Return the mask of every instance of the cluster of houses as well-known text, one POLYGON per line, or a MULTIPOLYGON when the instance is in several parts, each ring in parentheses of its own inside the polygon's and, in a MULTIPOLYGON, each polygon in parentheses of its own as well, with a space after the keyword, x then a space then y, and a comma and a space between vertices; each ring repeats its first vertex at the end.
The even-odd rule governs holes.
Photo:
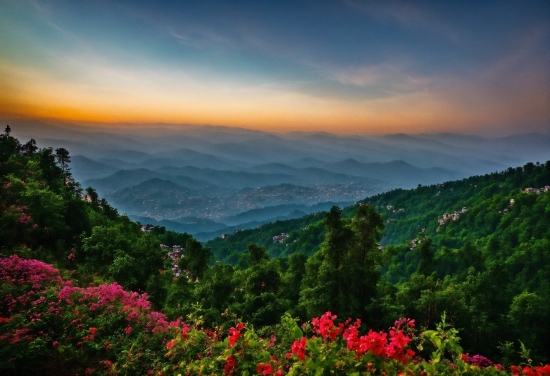
POLYGON ((384 206, 383 205, 379 207, 381 208, 385 208, 385 209, 394 213, 402 212, 405 210, 402 208, 398 209, 393 206, 394 205, 390 205, 384 206))
MULTIPOLYGON (((91 196, 86 194, 82 194, 81 197, 82 200, 86 201, 91 203, 93 200, 91 196)), ((142 227, 143 229, 143 226, 142 227)))
POLYGON ((410 249, 412 250, 421 244, 424 239, 425 241, 425 238, 420 238, 422 239, 414 239, 410 241, 410 249))
POLYGON ((146 225, 142 225, 141 227, 141 231, 144 232, 150 232, 155 226, 148 224, 146 225))
POLYGON ((466 209, 468 208, 464 207, 459 211, 455 211, 455 212, 450 214, 446 213, 444 213, 442 217, 438 219, 439 227, 435 231, 439 231, 441 226, 445 224, 446 222, 451 221, 455 221, 459 219, 460 215, 464 213, 468 210, 466 209))
POLYGON ((451 221, 449 220, 455 221, 459 219, 460 215, 461 214, 466 212, 468 208, 464 207, 459 211, 455 211, 455 212, 450 214, 444 213, 442 217, 438 219, 438 223, 441 225, 442 225, 448 221, 451 221))
POLYGON ((174 245, 173 247, 166 246, 168 245, 161 244, 160 246, 162 250, 166 251, 168 256, 172 262, 171 269, 172 272, 175 277, 179 277, 182 273, 181 269, 179 268, 178 263, 179 259, 183 256, 185 249, 178 245, 174 245))
POLYGON ((289 235, 285 233, 281 233, 281 234, 273 236, 273 243, 277 243, 277 242, 282 244, 289 236, 289 235))
POLYGON ((541 194, 539 193, 550 191, 550 186, 546 186, 543 188, 533 188, 529 187, 524 189, 524 192, 526 193, 530 193, 541 194))
MULTIPOLYGON (((424 235, 422 238, 418 239, 414 239, 410 241, 410 249, 412 250, 422 243, 422 241, 426 239, 426 238, 424 235)), ((425 233, 426 228, 422 228, 421 231, 421 233, 425 233)), ((383 249, 383 248, 380 244, 378 247, 379 249, 383 249)))
MULTIPOLYGON (((498 211, 499 214, 503 214, 507 213, 509 209, 507 208, 503 209, 502 211, 498 211)), ((513 206, 515 201, 514 199, 510 199, 508 207, 509 207, 513 206)))

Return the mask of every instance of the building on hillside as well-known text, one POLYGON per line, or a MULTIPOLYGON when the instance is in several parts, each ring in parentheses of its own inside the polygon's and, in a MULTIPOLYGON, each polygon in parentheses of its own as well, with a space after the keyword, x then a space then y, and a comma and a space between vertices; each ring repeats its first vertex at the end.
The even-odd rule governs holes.
POLYGON ((167 251, 167 255, 171 261, 171 269, 172 273, 175 277, 179 277, 182 272, 178 265, 179 260, 184 254, 185 249, 178 245, 171 247, 161 244, 160 246, 162 250, 167 251))
POLYGON ((281 234, 273 236, 273 243, 277 243, 277 242, 281 244, 289 237, 289 235, 285 233, 281 233, 281 234))
POLYGON ((146 225, 142 225, 141 227, 141 231, 144 232, 150 232, 155 226, 148 224, 146 225))

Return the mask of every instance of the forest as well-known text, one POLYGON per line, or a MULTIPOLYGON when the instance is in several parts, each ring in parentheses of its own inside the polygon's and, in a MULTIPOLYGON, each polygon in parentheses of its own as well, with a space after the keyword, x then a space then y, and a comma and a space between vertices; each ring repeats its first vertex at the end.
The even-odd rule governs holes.
POLYGON ((189 235, 131 221, 102 199, 92 187, 83 188, 71 175, 69 150, 38 147, 33 139, 24 144, 10 135, 9 125, 0 137, 0 372, 7 375, 46 374, 70 375, 153 374, 289 374, 293 375, 356 374, 550 374, 550 269, 550 162, 532 163, 491 174, 407 190, 399 189, 367 198, 350 207, 340 208, 242 231, 202 244, 189 235), (276 241, 272 238, 283 233, 289 236, 276 241))

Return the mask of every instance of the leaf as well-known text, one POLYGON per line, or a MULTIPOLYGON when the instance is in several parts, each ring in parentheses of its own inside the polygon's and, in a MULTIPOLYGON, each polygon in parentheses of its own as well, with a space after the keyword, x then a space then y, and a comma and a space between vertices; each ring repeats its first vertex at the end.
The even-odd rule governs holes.
POLYGON ((294 322, 294 326, 291 329, 291 333, 294 340, 298 340, 303 337, 303 333, 299 326, 295 323, 294 322))

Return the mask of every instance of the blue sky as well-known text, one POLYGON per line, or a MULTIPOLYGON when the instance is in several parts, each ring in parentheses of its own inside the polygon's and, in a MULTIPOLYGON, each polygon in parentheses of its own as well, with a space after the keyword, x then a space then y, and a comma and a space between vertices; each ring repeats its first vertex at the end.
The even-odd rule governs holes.
POLYGON ((105 124, 121 122, 226 125, 282 132, 296 130, 320 130, 338 133, 368 133, 461 131, 472 133, 512 133, 518 131, 548 131, 550 127, 550 1, 419 1, 415 2, 367 1, 74 1, 0 0, 0 84, 4 89, 0 95, 0 115, 5 118, 19 117, 105 124))

